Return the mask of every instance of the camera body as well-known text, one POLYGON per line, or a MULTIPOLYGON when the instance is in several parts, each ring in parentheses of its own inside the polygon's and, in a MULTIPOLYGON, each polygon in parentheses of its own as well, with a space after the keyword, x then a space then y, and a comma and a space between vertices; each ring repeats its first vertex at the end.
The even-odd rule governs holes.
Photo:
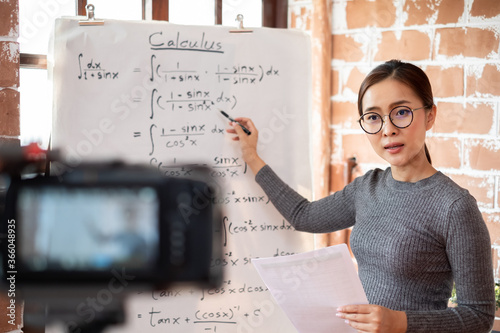
POLYGON ((4 277, 15 271, 16 283, 19 287, 40 288, 55 288, 67 286, 103 286, 120 277, 128 276, 127 284, 146 285, 156 288, 164 288, 174 282, 185 282, 196 283, 202 286, 217 286, 223 278, 221 268, 211 267, 211 260, 221 256, 220 214, 213 202, 218 189, 209 185, 209 171, 202 168, 194 170, 195 177, 188 179, 163 177, 154 169, 141 166, 129 166, 122 164, 86 164, 58 176, 40 176, 30 179, 12 179, 6 195, 4 218, 1 225, 4 238, 1 243, 4 277))

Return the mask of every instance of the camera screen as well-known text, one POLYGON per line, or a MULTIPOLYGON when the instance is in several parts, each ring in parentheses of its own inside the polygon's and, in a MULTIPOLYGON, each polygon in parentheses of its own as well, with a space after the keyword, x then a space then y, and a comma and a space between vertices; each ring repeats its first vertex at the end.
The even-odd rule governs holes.
POLYGON ((46 186, 44 187, 25 187, 20 190, 17 205, 17 211, 20 242, 19 254, 26 268, 32 271, 59 270, 70 271, 101 271, 116 267, 123 267, 135 269, 153 268, 158 255, 159 243, 159 200, 157 192, 151 187, 123 188, 104 187, 94 188, 78 187, 46 186))

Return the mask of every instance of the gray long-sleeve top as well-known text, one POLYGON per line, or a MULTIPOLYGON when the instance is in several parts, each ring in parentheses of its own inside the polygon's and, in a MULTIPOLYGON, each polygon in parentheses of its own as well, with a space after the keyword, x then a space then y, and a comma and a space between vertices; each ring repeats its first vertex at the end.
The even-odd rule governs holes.
POLYGON ((256 174, 256 180, 278 210, 297 230, 318 233, 331 232, 353 226, 350 243, 358 265, 359 276, 370 303, 406 312, 408 323, 407 332, 447 332, 458 333, 489 332, 493 324, 495 308, 494 284, 489 233, 474 198, 441 172, 415 183, 400 182, 393 179, 390 168, 385 170, 375 169, 356 179, 342 190, 318 201, 310 202, 301 196, 288 186, 266 165, 256 174), (458 307, 447 307, 453 286, 455 281, 458 303, 458 307))

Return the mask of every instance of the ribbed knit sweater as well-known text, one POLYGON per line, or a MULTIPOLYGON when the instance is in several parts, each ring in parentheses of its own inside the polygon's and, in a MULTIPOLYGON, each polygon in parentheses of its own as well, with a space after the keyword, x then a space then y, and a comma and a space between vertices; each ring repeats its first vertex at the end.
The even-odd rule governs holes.
POLYGON ((402 182, 394 180, 390 168, 385 170, 375 169, 356 179, 342 190, 322 199, 310 202, 289 187, 266 165, 256 174, 256 180, 281 214, 299 231, 322 233, 353 227, 350 239, 351 248, 358 264, 359 276, 370 303, 405 312, 407 316, 407 332, 421 332, 460 333, 489 332, 494 321, 495 303, 491 248, 489 234, 475 200, 469 193, 440 172, 415 183, 402 182), (458 303, 457 307, 447 307, 453 286, 455 281, 458 303))

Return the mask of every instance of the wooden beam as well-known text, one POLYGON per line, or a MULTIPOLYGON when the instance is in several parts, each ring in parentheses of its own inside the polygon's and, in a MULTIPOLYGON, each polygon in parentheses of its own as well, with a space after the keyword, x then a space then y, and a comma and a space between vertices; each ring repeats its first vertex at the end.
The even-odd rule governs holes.
MULTIPOLYGON (((330 195, 331 172, 331 156, 332 144, 330 124, 331 122, 331 74, 332 70, 331 65, 332 52, 331 41, 331 0, 313 0, 312 25, 311 35, 312 39, 312 88, 313 94, 312 98, 313 102, 312 107, 312 132, 316 134, 312 136, 313 158, 313 178, 314 198, 319 199, 330 195)), ((333 233, 317 235, 315 238, 317 247, 328 246, 348 242, 348 232, 344 230, 333 233)), ((342 187, 347 184, 342 184, 342 187)))
POLYGON ((262 11, 263 9, 263 26, 266 27, 283 28, 287 28, 288 24, 287 20, 288 18, 288 0, 263 0, 262 11))
POLYGON ((222 25, 222 0, 215 0, 215 24, 218 25, 222 25))
POLYGON ((33 54, 21 53, 20 56, 20 68, 42 69, 47 69, 47 57, 46 55, 38 54, 33 54))
POLYGON ((85 8, 87 4, 87 0, 77 0, 77 15, 82 16, 86 16, 86 8, 85 8))
POLYGON ((152 18, 153 20, 157 20, 168 21, 169 19, 169 1, 167 0, 153 0, 152 5, 152 18))

